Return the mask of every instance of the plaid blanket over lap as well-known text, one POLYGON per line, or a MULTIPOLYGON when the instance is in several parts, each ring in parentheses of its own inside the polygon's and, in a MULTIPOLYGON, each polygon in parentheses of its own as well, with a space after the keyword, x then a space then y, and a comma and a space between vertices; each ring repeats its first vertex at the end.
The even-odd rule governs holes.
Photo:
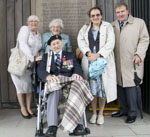
POLYGON ((47 94, 54 91, 61 89, 69 83, 70 84, 71 82, 70 92, 67 101, 66 100, 65 111, 62 120, 59 126, 61 128, 66 131, 71 132, 72 132, 77 125, 80 121, 81 115, 82 117, 84 110, 85 112, 86 107, 93 99, 93 97, 91 93, 90 94, 90 90, 88 82, 84 80, 76 80, 73 78, 72 77, 58 76, 59 80, 57 83, 49 83, 47 84, 47 88, 46 92, 47 94))

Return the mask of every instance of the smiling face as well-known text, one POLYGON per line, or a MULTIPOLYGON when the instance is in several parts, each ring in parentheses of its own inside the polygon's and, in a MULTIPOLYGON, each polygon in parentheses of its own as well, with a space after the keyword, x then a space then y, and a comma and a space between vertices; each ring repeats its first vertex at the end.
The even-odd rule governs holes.
POLYGON ((59 22, 56 22, 52 25, 51 30, 52 34, 55 35, 59 35, 61 32, 61 27, 59 22))
POLYGON ((52 51, 56 52, 54 53, 59 53, 62 49, 62 45, 63 45, 62 41, 58 39, 54 40, 53 40, 50 45, 52 51))
POLYGON ((34 32, 35 31, 37 31, 39 23, 38 21, 33 19, 34 20, 29 21, 28 24, 29 28, 34 32))
POLYGON ((93 22, 94 25, 99 25, 102 19, 102 16, 99 10, 97 9, 93 9, 90 14, 90 18, 91 22, 93 22))
POLYGON ((127 19, 129 14, 129 10, 127 10, 127 8, 123 5, 121 6, 116 8, 116 15, 118 20, 122 22, 126 20, 127 19))

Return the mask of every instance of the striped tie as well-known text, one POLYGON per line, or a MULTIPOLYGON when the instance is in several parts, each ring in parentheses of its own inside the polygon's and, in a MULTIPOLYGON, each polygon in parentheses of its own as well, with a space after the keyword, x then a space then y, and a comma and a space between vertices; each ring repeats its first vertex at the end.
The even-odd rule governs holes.
POLYGON ((58 70, 60 70, 61 64, 60 54, 55 54, 57 58, 56 61, 56 66, 58 70))
POLYGON ((120 22, 120 31, 121 31, 124 24, 124 22, 120 22))

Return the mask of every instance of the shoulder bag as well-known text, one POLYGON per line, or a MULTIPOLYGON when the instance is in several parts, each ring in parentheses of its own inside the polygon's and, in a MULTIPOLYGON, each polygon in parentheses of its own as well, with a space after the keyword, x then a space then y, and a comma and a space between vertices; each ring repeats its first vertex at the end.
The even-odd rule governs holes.
POLYGON ((9 59, 8 72, 12 74, 17 76, 21 76, 23 75, 25 70, 27 69, 29 61, 22 51, 19 49, 19 43, 17 39, 17 42, 16 47, 11 49, 11 54, 9 59))

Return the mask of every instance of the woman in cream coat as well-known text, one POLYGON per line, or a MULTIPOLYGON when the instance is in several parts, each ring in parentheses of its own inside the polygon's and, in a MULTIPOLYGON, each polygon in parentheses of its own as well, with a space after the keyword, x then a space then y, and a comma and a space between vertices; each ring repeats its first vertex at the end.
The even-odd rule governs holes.
MULTIPOLYGON (((79 32, 77 40, 78 40, 78 45, 83 54, 82 63, 82 68, 84 72, 84 76, 89 82, 91 89, 91 93, 93 94, 94 98, 92 102, 93 115, 92 116, 90 120, 90 123, 94 124, 95 123, 99 124, 103 124, 104 122, 103 112, 105 105, 107 99, 107 103, 108 103, 116 99, 117 99, 116 80, 116 71, 114 59, 114 55, 113 51, 115 42, 115 38, 113 29, 110 23, 102 21, 102 11, 99 7, 95 7, 91 9, 90 8, 89 15, 91 21, 90 25, 84 25, 79 32), (108 63, 102 74, 100 83, 96 84, 96 86, 99 85, 104 85, 100 87, 98 88, 103 92, 104 96, 102 97, 94 93, 96 88, 98 87, 92 87, 88 76, 88 70, 89 62, 93 62, 97 57, 102 57, 107 60, 108 63), (90 30, 93 37, 94 38, 95 36, 95 42, 98 41, 98 46, 96 47, 96 51, 95 54, 91 48, 91 47, 95 46, 96 44, 92 46, 92 45, 88 43, 91 43, 90 38, 90 30), (98 116, 96 110, 97 106, 97 101, 99 101, 99 109, 98 116), (97 30, 97 34, 98 35, 94 36, 96 32, 97 30)), ((95 91, 97 92, 99 92, 99 91, 95 91)))
MULTIPOLYGON (((39 19, 37 16, 33 15, 31 15, 30 17, 29 15, 27 22, 28 26, 22 26, 18 34, 17 41, 18 41, 20 50, 21 50, 28 59, 31 65, 34 61, 34 57, 36 56, 36 61, 40 61, 42 58, 43 57, 39 56, 38 52, 41 48, 42 46, 41 39, 41 35, 38 33, 37 28, 38 30, 39 19)), ((24 118, 29 119, 34 116, 36 116, 37 115, 33 113, 31 109, 32 90, 31 79, 31 73, 30 66, 29 66, 21 77, 16 76, 12 74, 11 75, 13 82, 16 88, 17 93, 17 97, 21 108, 21 113, 24 118), (26 97, 26 108, 24 102, 24 101, 24 97, 26 97)))

